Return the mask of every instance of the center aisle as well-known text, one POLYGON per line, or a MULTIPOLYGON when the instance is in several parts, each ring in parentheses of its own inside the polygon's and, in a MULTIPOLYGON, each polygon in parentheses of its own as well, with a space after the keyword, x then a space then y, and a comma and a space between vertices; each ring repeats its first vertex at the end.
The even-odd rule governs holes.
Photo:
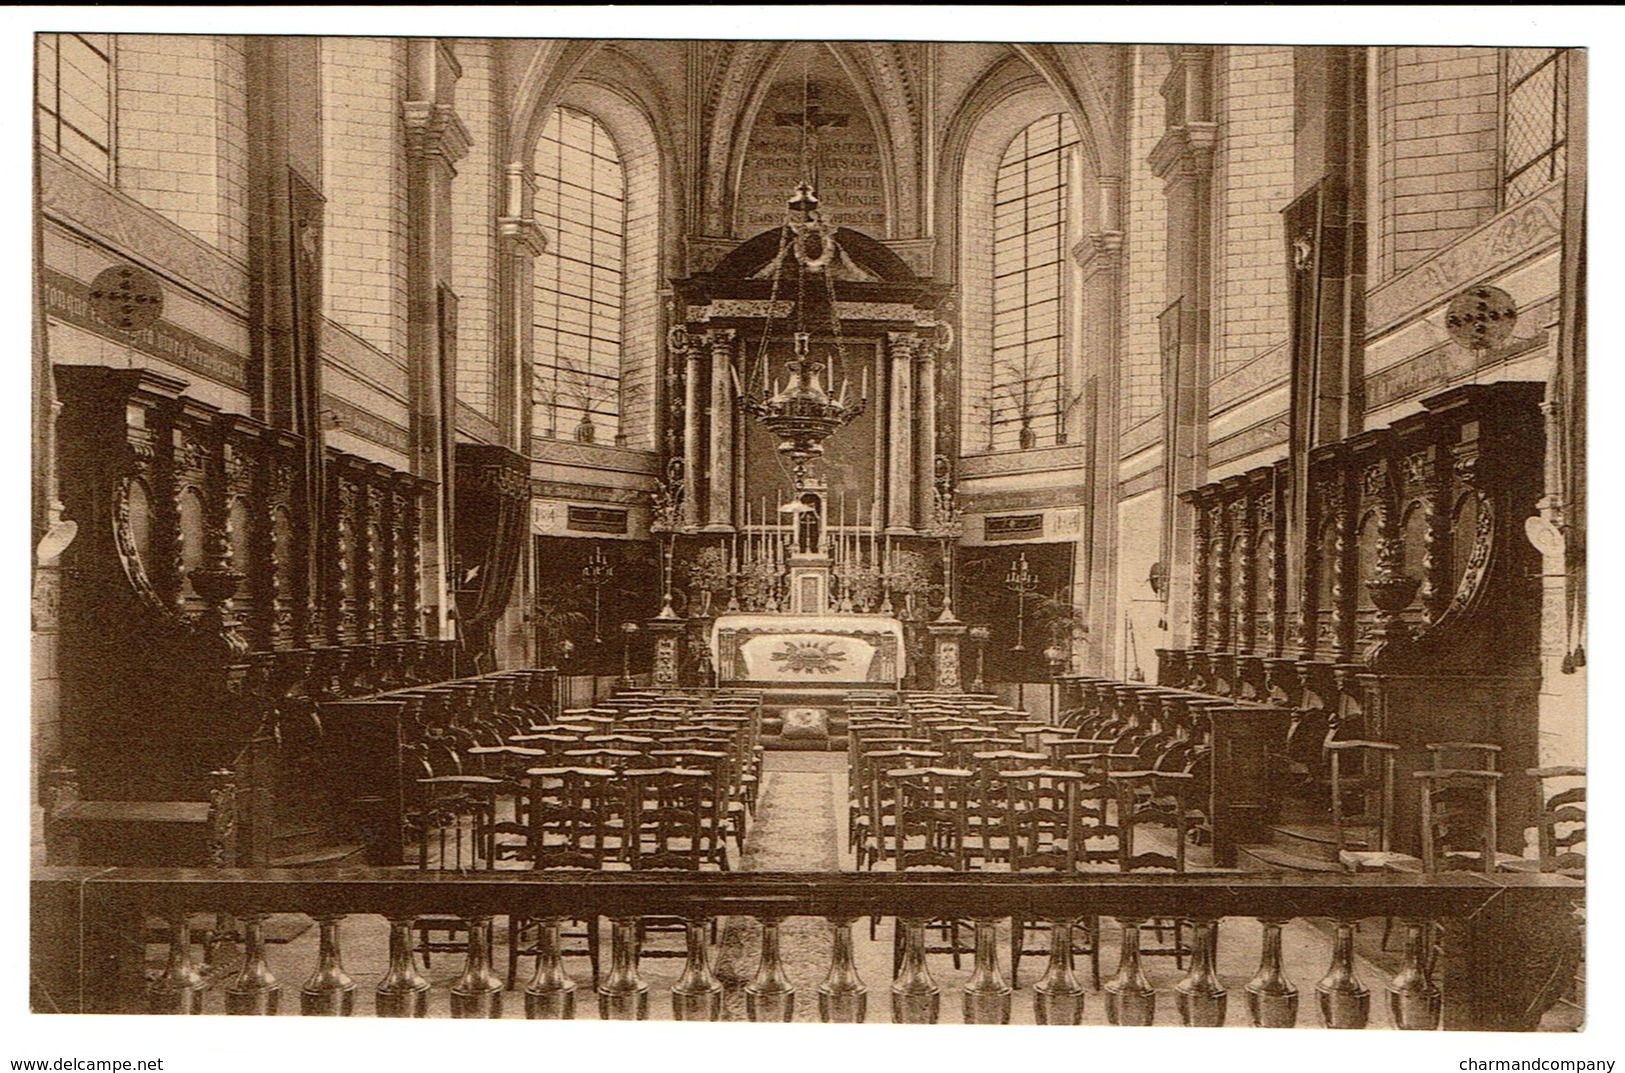
MULTIPOLYGON (((841 866, 846 757, 843 753, 767 752, 756 814, 739 865, 741 871, 836 872, 841 866)), ((796 990, 794 1020, 818 1022, 817 989, 827 969, 831 948, 831 926, 813 918, 791 918, 780 926, 780 947, 787 977, 796 990)), ((716 971, 725 986, 723 1020, 747 1020, 744 987, 756 974, 761 948, 761 925, 753 918, 728 918, 716 954, 716 971)))

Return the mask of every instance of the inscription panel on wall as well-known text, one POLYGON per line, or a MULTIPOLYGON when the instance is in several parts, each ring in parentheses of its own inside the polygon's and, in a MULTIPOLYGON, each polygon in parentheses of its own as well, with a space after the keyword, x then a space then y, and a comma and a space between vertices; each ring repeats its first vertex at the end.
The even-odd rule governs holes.
POLYGON ((803 131, 807 132, 807 157, 816 165, 818 194, 829 222, 877 237, 886 236, 886 212, 879 142, 860 101, 837 71, 814 71, 805 86, 800 74, 777 82, 769 92, 754 122, 741 174, 735 217, 735 234, 744 238, 781 225, 784 219, 787 199, 805 175, 803 131))

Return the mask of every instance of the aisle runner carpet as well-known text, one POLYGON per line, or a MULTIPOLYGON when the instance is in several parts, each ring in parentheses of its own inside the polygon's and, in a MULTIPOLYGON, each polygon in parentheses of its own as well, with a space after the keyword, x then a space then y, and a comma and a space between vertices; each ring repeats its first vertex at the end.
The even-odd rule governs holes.
MULTIPOLYGON (((758 808, 739 867, 745 871, 834 872, 838 870, 836 808, 846 803, 836 801, 833 776, 825 771, 776 770, 765 772, 758 808)), ((817 989, 828 966, 832 928, 826 921, 800 917, 787 920, 780 925, 781 954, 788 978, 796 990, 794 1020, 817 1022, 817 989)), ((747 1020, 744 986, 755 976, 760 956, 761 925, 753 918, 728 918, 716 954, 716 971, 725 986, 723 1020, 747 1020)))

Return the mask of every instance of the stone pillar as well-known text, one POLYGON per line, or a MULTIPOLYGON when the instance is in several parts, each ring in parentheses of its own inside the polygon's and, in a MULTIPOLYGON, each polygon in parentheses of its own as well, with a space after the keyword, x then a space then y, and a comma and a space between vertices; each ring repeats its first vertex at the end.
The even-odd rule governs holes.
POLYGON ((1206 434, 1211 266, 1212 169, 1217 126, 1213 120, 1211 84, 1211 49, 1207 47, 1181 47, 1161 92, 1166 102, 1166 130, 1148 158, 1152 172, 1164 182, 1167 201, 1168 269, 1165 292, 1169 304, 1162 317, 1165 473, 1163 557, 1171 573, 1168 621, 1174 648, 1185 645, 1188 634, 1194 548, 1193 518, 1177 495, 1206 482, 1206 434))
POLYGON ((934 341, 921 340, 916 347, 918 366, 917 395, 919 422, 919 441, 915 467, 916 517, 921 524, 931 524, 934 508, 934 492, 936 476, 937 438, 937 351, 934 341))
POLYGON ((708 470, 710 477, 706 531, 733 532, 731 512, 733 500, 733 456, 734 404, 731 372, 736 332, 731 329, 712 329, 706 335, 711 358, 710 395, 710 424, 708 470))
POLYGON ((927 628, 933 639, 934 659, 934 672, 933 690, 939 692, 961 692, 963 688, 960 662, 962 642, 968 628, 965 624, 942 624, 932 623, 927 628))
POLYGON ((913 332, 888 332, 889 393, 887 454, 888 462, 888 506, 885 532, 897 534, 913 533, 912 507, 913 503, 913 360, 919 341, 913 332))
POLYGON ((423 563, 423 606, 435 608, 435 618, 426 625, 434 638, 450 638, 448 569, 451 559, 454 475, 452 453, 455 394, 454 355, 449 352, 456 320, 452 300, 452 239, 451 186, 457 161, 467 152, 471 139, 453 109, 453 92, 460 70, 447 45, 439 39, 425 38, 408 41, 408 97, 401 104, 405 137, 408 244, 408 366, 411 372, 410 390, 413 473, 432 483, 433 509, 422 525, 423 563))
POLYGON ((498 379, 499 425, 512 442, 505 444, 528 456, 531 427, 531 407, 534 348, 531 309, 533 294, 535 260, 547 250, 547 236, 534 219, 535 178, 528 164, 517 162, 506 165, 504 176, 503 203, 496 221, 499 244, 499 342, 502 357, 498 379))
POLYGON ((1120 348, 1119 335, 1123 234, 1121 216, 1121 177, 1098 177, 1098 228, 1072 251, 1080 268, 1084 359, 1083 388, 1093 393, 1085 397, 1084 407, 1092 407, 1092 426, 1079 429, 1082 436, 1092 435, 1088 492, 1089 513, 1078 573, 1085 587, 1082 598, 1090 630, 1082 667, 1087 673, 1111 673, 1114 654, 1118 652, 1117 561, 1120 348))
MULTIPOLYGON (((496 221, 498 240, 498 382, 498 423, 511 448, 528 457, 532 432, 532 384, 534 372, 534 346, 531 310, 535 259, 547 250, 547 236, 534 219, 535 179, 527 163, 508 163, 504 173, 503 203, 496 221)), ((533 605, 536 572, 532 561, 533 545, 527 524, 518 571, 524 589, 520 595, 523 607, 533 605)), ((534 649, 535 631, 521 630, 521 663, 532 666, 541 656, 534 649)))
POLYGON ((656 619, 648 621, 647 626, 654 636, 654 647, 652 681, 657 688, 676 688, 679 684, 683 638, 688 626, 687 620, 675 619, 656 619))
POLYGON ((699 346, 692 342, 685 353, 683 456, 684 475, 689 492, 684 498, 681 508, 682 525, 686 528, 694 528, 700 524, 699 497, 695 494, 701 469, 700 417, 701 411, 699 346))

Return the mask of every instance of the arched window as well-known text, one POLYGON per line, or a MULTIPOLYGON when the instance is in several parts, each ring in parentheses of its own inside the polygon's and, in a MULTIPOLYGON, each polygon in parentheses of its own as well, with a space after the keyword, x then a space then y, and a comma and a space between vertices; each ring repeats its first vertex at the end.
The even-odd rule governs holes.
POLYGON ((537 184, 535 203, 536 219, 548 236, 548 248, 535 264, 533 302, 535 372, 533 431, 540 437, 614 444, 620 435, 622 338, 625 306, 626 219, 626 176, 620 152, 606 129, 590 115, 560 107, 553 112, 537 144, 533 165, 537 184))
POLYGON ((989 415, 988 444, 993 451, 1065 443, 1066 412, 1070 403, 1066 366, 1070 181, 1078 141, 1071 122, 1058 113, 1036 121, 1017 134, 1006 149, 996 173, 993 212, 993 292, 992 407, 989 415))

